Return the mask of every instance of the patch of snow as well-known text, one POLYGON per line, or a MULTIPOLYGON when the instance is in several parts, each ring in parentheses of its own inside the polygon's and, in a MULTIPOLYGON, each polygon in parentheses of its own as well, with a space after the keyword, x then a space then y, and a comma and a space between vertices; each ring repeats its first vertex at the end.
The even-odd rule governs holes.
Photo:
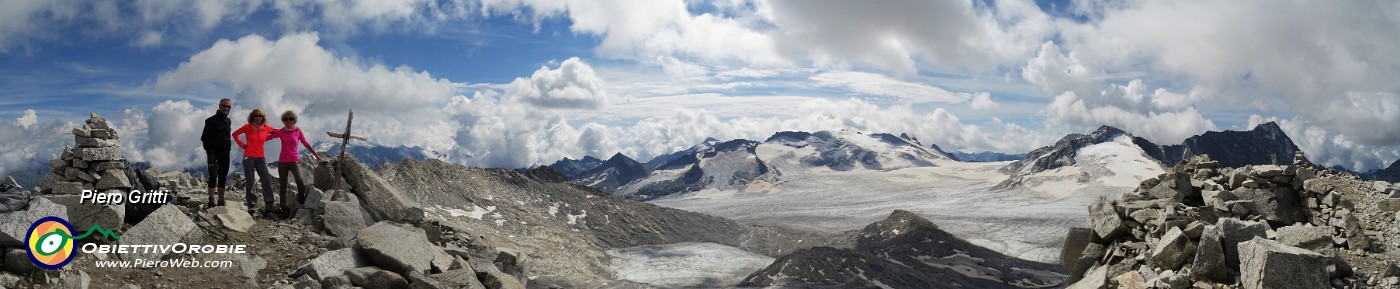
POLYGON ((643 246, 608 250, 607 253, 612 259, 610 263, 618 278, 668 288, 719 288, 732 286, 740 282, 751 273, 763 269, 773 262, 774 258, 748 252, 738 248, 712 243, 678 243, 674 244, 643 246))
POLYGON ((587 216, 587 214, 586 210, 581 210, 580 214, 578 215, 569 214, 567 215, 568 219, 567 223, 570 225, 575 225, 577 221, 578 220, 583 218, 587 216))

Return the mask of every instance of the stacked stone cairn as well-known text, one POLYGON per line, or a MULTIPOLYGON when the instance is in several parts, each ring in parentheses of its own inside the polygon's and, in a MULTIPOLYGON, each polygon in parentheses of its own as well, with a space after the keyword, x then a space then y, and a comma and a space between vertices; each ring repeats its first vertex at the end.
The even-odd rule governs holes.
POLYGON ((72 130, 77 147, 66 147, 59 159, 52 160, 50 164, 52 172, 39 180, 39 192, 43 194, 76 195, 85 190, 110 191, 122 191, 131 189, 132 185, 125 172, 127 162, 121 153, 117 132, 105 118, 93 113, 83 126, 72 130))
POLYGON ((1400 230, 1395 229, 1400 218, 1395 212, 1400 209, 1400 195, 1395 184, 1359 181, 1356 176, 1317 168, 1298 151, 1291 166, 1261 165, 1238 168, 1221 168, 1207 156, 1195 157, 1169 169, 1165 174, 1144 181, 1132 192, 1096 200, 1089 207, 1091 228, 1070 228, 1060 260, 1070 274, 1068 288, 1400 288, 1400 256, 1388 251, 1400 252, 1400 230))

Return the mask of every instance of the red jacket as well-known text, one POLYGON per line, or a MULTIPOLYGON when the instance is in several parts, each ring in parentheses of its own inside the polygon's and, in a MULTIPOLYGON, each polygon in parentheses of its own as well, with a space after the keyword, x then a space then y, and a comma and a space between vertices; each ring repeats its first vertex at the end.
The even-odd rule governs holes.
POLYGON ((243 157, 264 158, 264 145, 270 135, 275 129, 270 126, 264 124, 258 128, 254 128, 251 124, 246 124, 233 132, 232 136, 234 140, 244 150, 243 157), (246 142, 238 137, 241 134, 245 134, 247 139, 246 142))

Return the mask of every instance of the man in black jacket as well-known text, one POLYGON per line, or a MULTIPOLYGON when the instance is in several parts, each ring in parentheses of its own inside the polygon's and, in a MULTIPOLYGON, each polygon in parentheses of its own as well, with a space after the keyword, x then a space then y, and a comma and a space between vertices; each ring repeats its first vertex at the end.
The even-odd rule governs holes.
POLYGON ((226 186, 226 181, 230 164, 230 155, 232 143, 231 138, 231 120, 228 116, 231 109, 231 99, 224 98, 219 101, 217 113, 206 119, 201 137, 202 145, 206 152, 208 162, 209 178, 207 191, 208 199, 207 207, 224 206, 224 193, 226 186))

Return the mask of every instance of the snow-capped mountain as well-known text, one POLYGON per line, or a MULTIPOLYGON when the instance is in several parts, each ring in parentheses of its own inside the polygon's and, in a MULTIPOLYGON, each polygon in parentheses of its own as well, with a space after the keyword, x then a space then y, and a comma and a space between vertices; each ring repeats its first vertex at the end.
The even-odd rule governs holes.
POLYGON ((959 161, 968 162, 992 162, 1015 161, 1025 159, 1026 154, 1010 154, 998 152, 988 151, 969 153, 959 151, 949 152, 949 156, 959 161))
POLYGON ((770 169, 754 152, 759 143, 748 140, 732 140, 718 143, 698 145, 686 154, 660 165, 646 177, 625 185, 613 193, 633 199, 649 199, 681 193, 698 191, 704 189, 741 189, 756 179, 769 173, 770 169))
POLYGON ((907 135, 896 136, 891 134, 867 134, 845 131, 793 132, 778 132, 761 143, 748 140, 734 140, 723 142, 707 141, 658 166, 646 177, 621 187, 615 194, 637 199, 649 199, 710 189, 717 190, 747 190, 757 182, 757 189, 778 182, 784 173, 800 173, 808 171, 840 171, 869 170, 882 171, 916 167, 934 167, 939 162, 952 162, 951 158, 942 152, 923 145, 907 135))
POLYGON ((1239 167, 1247 165, 1262 165, 1267 164, 1286 165, 1292 163, 1294 153, 1300 150, 1287 134, 1274 122, 1260 124, 1248 131, 1212 131, 1187 138, 1179 145, 1164 145, 1157 149, 1144 147, 1148 155, 1166 165, 1174 165, 1193 156, 1208 155, 1225 167, 1239 167))
MULTIPOLYGON (((606 192, 610 192, 614 191, 620 187, 646 175, 651 172, 643 164, 621 153, 616 153, 607 160, 602 162, 595 166, 574 176, 569 176, 574 183, 591 187, 606 192)), ((585 162, 586 160, 592 157, 585 157, 585 162)))
POLYGON ((584 173, 603 164, 603 160, 590 156, 586 156, 578 160, 575 160, 567 157, 548 166, 564 175, 571 180, 576 179, 584 173))
MULTIPOLYGON (((423 160, 430 158, 445 159, 441 154, 431 152, 419 147, 414 147, 402 146, 394 147, 374 145, 349 145, 346 149, 347 153, 364 163, 369 165, 373 169, 377 170, 387 164, 395 164, 406 159, 423 160)), ((331 156, 338 154, 340 150, 340 143, 327 141, 317 141, 312 146, 316 151, 323 152, 331 156)))
POLYGON ((757 287, 845 288, 1047 288, 1059 286, 1064 276, 1055 265, 1028 261, 1008 256, 970 243, 941 229, 933 223, 911 212, 896 210, 883 220, 869 225, 855 233, 854 248, 818 247, 801 250, 778 258, 766 268, 750 275, 740 286, 757 287))
POLYGON ((1011 163, 999 170, 1011 176, 997 185, 992 189, 1003 189, 1025 185, 1033 187, 1046 186, 1039 189, 1053 195, 1058 195, 1070 191, 1066 186, 1071 186, 1096 182, 1107 186, 1124 187, 1134 187, 1142 180, 1161 174, 1165 168, 1155 159, 1148 157, 1146 151, 1157 147, 1151 142, 1110 126, 1102 126, 1090 134, 1071 134, 1057 141, 1055 145, 1044 147, 1029 152, 1023 160, 1011 163))

